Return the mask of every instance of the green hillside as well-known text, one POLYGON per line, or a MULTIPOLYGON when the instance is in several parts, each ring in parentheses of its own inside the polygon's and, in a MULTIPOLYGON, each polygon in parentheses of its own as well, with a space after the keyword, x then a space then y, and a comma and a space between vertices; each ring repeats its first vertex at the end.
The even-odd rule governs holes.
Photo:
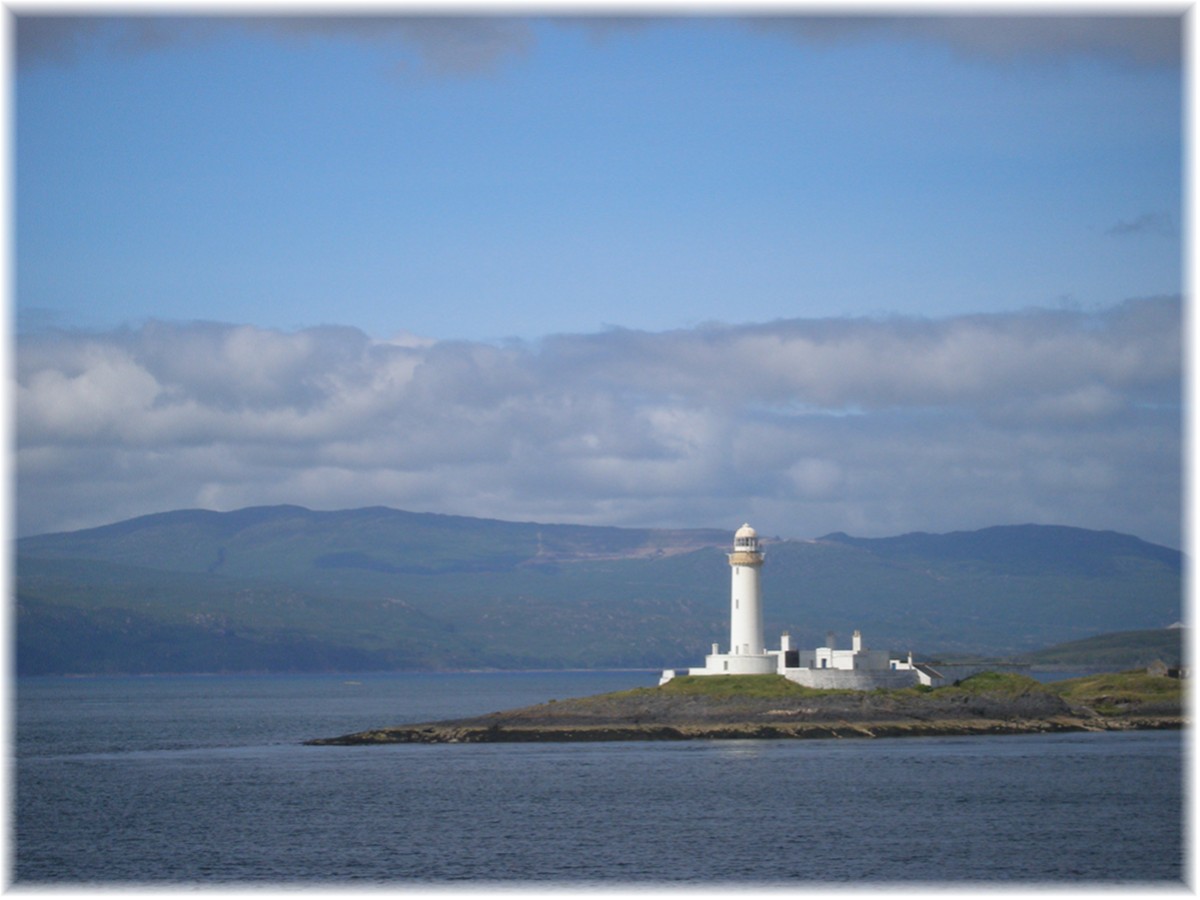
POLYGON ((38 557, 90 559, 171 571, 289 579, 315 571, 362 571, 389 574, 432 574, 507 570, 522 564, 552 565, 562 561, 656 556, 704 547, 722 546, 731 539, 726 532, 713 530, 662 530, 521 523, 405 511, 376 507, 345 511, 317 512, 294 506, 273 506, 220 513, 203 510, 184 510, 147 516, 93 529, 23 538, 18 543, 19 554, 38 557))
POLYGON ((1128 631, 1100 635, 1057 645, 1023 655, 1020 661, 1043 666, 1120 669, 1144 667, 1159 659, 1169 666, 1179 666, 1185 657, 1183 643, 1186 633, 1182 628, 1159 629, 1128 631))
MULTIPOLYGON (((724 556, 733 531, 627 529, 503 522, 375 508, 326 513, 284 505, 222 513, 194 510, 150 516, 85 531, 25 538, 17 542, 17 661, 20 672, 316 670, 420 668, 660 667, 699 664, 713 642, 728 642, 728 567, 724 556)), ((1181 560, 1178 552, 1112 533, 1039 526, 1014 526, 978 532, 868 540, 833 534, 816 541, 767 540, 764 582, 765 629, 769 646, 785 628, 798 646, 816 646, 832 630, 847 644, 851 629, 862 629, 867 646, 899 652, 1008 656, 1106 632, 1159 628, 1181 618, 1181 560)))

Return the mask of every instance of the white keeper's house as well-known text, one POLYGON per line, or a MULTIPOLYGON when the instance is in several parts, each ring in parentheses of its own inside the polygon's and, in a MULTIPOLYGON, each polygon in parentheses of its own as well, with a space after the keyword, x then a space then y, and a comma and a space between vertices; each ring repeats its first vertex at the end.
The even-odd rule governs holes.
POLYGON ((707 676, 761 674, 779 674, 804 686, 827 689, 838 688, 866 690, 882 687, 903 687, 920 684, 935 686, 960 680, 992 666, 974 665, 932 666, 914 662, 910 652, 905 659, 891 657, 887 651, 865 649, 860 631, 853 631, 850 649, 835 649, 833 633, 827 635, 825 646, 808 649, 792 649, 789 633, 781 634, 779 649, 767 650, 763 638, 761 574, 765 559, 756 531, 747 523, 735 532, 733 550, 727 557, 731 568, 730 639, 728 653, 719 652, 719 644, 714 643, 703 667, 664 670, 659 684, 665 684, 678 675, 707 676))

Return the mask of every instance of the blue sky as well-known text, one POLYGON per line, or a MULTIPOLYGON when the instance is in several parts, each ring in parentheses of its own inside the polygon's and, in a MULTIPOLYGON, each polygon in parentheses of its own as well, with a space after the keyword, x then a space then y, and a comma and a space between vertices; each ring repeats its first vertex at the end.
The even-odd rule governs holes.
POLYGON ((19 16, 14 101, 18 531, 68 529, 183 505, 228 508, 274 501, 331 509, 370 503, 501 518, 654 526, 755 524, 768 534, 933 532, 1027 520, 1118 529, 1179 546, 1183 74, 1178 17, 631 17, 118 18, 19 16))
POLYGON ((139 24, 109 23, 67 57, 22 58, 16 97, 18 293, 21 323, 106 326, 152 319, 240 321, 281 328, 345 323, 382 338, 402 330, 434 338, 500 339, 621 327, 661 329, 798 316, 983 312, 1067 303, 1108 304, 1132 296, 1180 291, 1181 152, 1180 69, 1083 53, 995 60, 944 41, 904 39, 882 29, 822 40, 795 37, 785 23, 681 18, 630 25, 524 20, 451 21, 414 39, 315 26, 302 34, 226 23, 164 23, 138 44, 139 24), (479 61, 438 60, 439 45, 482 43, 479 61))

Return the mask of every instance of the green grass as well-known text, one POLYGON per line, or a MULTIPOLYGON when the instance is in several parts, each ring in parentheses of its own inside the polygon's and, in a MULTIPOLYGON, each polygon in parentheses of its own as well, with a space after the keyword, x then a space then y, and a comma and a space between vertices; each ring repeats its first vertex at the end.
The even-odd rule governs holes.
MULTIPOLYGON (((777 698, 847 694, 859 695, 866 692, 849 689, 820 689, 801 686, 779 675, 724 675, 720 676, 679 676, 656 690, 678 696, 733 697, 746 698, 777 698)), ((1028 676, 1010 673, 983 672, 965 679, 957 685, 947 685, 940 687, 916 686, 901 688, 876 688, 871 693, 904 695, 949 692, 974 694, 993 693, 1015 696, 1032 691, 1047 691, 1048 686, 1028 676)))
POLYGON ((1013 673, 1005 673, 990 671, 985 671, 964 679, 956 685, 948 685, 934 690, 952 690, 970 694, 993 693, 1011 696, 1016 696, 1021 694, 1048 690, 1046 685, 1029 676, 1013 673))
POLYGON ((607 698, 637 697, 658 693, 684 698, 694 697, 765 699, 874 694, 911 696, 945 693, 964 693, 973 694, 990 693, 1015 696, 1032 691, 1049 691, 1050 687, 1028 676, 1011 673, 982 672, 954 685, 931 687, 922 685, 899 688, 876 688, 869 692, 850 689, 822 689, 805 687, 778 675, 678 676, 660 687, 635 689, 603 695, 607 698))
POLYGON ((1116 673, 1105 673, 1060 681, 1048 686, 1069 701, 1083 703, 1103 701, 1107 702, 1124 703, 1168 700, 1182 697, 1183 683, 1180 679, 1149 675, 1141 670, 1116 673))
POLYGON ((781 675, 758 675, 678 676, 658 689, 664 692, 678 696, 696 696, 765 699, 852 693, 857 692, 844 690, 826 690, 804 687, 781 676, 781 675))
POLYGON ((718 699, 776 699, 860 693, 856 691, 815 689, 802 686, 779 675, 719 675, 715 676, 677 676, 665 685, 654 687, 642 687, 599 695, 581 700, 601 702, 666 695, 682 698, 703 697, 718 699))
MULTIPOLYGON (((965 679, 958 684, 938 687, 917 686, 901 688, 879 688, 869 693, 899 696, 976 694, 987 694, 1014 697, 1028 693, 1058 693, 1070 702, 1087 705, 1106 714, 1127 713, 1139 703, 1180 701, 1183 684, 1177 679, 1150 676, 1140 671, 1092 676, 1047 684, 1025 675, 1013 673, 983 672, 965 679)), ((643 687, 584 698, 574 702, 600 703, 665 695, 682 698, 745 699, 790 699, 831 695, 861 695, 867 692, 844 689, 817 689, 801 686, 779 675, 722 675, 718 676, 680 676, 659 687, 643 687)))

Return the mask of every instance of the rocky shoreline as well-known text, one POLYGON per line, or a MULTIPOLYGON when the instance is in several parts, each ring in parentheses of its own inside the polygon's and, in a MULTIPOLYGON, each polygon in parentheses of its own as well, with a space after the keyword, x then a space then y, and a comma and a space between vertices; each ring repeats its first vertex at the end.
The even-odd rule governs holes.
POLYGON ((1179 701, 1108 704, 1102 713, 1088 705, 1072 704, 1058 694, 1031 682, 1028 690, 980 692, 950 688, 924 693, 909 690, 860 692, 799 690, 794 696, 757 697, 689 695, 653 688, 546 703, 520 709, 455 720, 401 725, 306 741, 310 745, 341 746, 398 743, 463 743, 750 739, 821 739, 987 735, 1181 728, 1187 725, 1179 701))
POLYGON ((868 738, 1024 734, 1036 733, 1181 728, 1184 724, 1181 717, 1159 717, 1132 719, 1111 719, 1100 717, 1094 719, 1018 720, 968 720, 924 722, 816 723, 781 725, 750 722, 720 726, 707 725, 549 726, 516 727, 439 724, 393 727, 330 738, 318 738, 304 742, 309 745, 342 746, 397 743, 428 743, 580 742, 667 740, 868 738))

